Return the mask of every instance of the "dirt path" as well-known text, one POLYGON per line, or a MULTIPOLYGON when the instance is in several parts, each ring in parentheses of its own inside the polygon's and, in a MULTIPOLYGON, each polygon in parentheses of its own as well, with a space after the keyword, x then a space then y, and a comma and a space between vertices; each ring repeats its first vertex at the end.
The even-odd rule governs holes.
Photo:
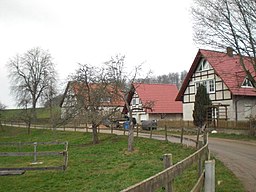
POLYGON ((250 142, 237 141, 224 139, 214 138, 209 138, 209 148, 211 153, 212 153, 220 160, 241 180, 245 187, 247 191, 248 192, 256 192, 256 143, 250 142))

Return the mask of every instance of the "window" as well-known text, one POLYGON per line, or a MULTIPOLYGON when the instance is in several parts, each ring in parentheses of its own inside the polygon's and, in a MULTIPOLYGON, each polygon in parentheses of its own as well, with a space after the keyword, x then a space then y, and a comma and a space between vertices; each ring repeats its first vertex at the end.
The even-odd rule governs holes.
POLYGON ((253 87, 253 85, 251 81, 246 77, 244 80, 243 84, 242 82, 242 87, 254 88, 253 87))
POLYGON ((252 106, 249 104, 244 104, 244 117, 249 118, 252 114, 252 106))
POLYGON ((111 98, 109 97, 104 97, 100 99, 100 102, 109 103, 111 102, 111 98))
POLYGON ((198 70, 196 71, 202 71, 210 69, 210 66, 208 62, 204 59, 202 59, 199 64, 198 70))
POLYGON ((214 93, 215 91, 215 84, 214 80, 210 80, 208 81, 209 87, 209 93, 214 93))
POLYGON ((201 83, 203 85, 206 87, 207 93, 214 93, 215 91, 215 80, 211 79, 212 80, 208 80, 197 82, 195 82, 195 87, 197 91, 197 89, 201 83))
POLYGON ((136 98, 133 98, 132 101, 132 105, 136 105, 136 98))

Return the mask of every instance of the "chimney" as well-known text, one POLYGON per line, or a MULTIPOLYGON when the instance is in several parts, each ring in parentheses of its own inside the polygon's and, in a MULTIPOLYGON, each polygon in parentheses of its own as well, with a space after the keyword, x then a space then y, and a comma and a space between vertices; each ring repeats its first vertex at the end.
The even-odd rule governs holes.
POLYGON ((229 57, 233 57, 233 48, 231 47, 227 47, 226 50, 227 54, 229 57))

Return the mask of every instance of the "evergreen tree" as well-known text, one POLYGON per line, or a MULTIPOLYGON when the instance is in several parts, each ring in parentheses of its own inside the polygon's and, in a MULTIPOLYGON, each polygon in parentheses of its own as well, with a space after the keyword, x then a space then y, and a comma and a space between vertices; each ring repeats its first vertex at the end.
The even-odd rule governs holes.
POLYGON ((197 89, 197 93, 196 93, 194 106, 193 117, 194 121, 193 122, 195 126, 202 128, 206 121, 208 110, 207 106, 211 105, 211 101, 208 93, 207 92, 206 87, 203 85, 199 85, 199 86, 197 89))

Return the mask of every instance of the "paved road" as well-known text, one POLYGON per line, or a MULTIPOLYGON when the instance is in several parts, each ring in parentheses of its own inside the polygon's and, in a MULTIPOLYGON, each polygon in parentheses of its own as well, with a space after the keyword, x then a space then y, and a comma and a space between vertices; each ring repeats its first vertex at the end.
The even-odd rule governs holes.
POLYGON ((212 153, 220 160, 241 180, 245 187, 247 191, 248 192, 256 192, 256 143, 254 142, 250 142, 238 141, 223 139, 213 138, 209 138, 209 148, 211 153, 212 153))

